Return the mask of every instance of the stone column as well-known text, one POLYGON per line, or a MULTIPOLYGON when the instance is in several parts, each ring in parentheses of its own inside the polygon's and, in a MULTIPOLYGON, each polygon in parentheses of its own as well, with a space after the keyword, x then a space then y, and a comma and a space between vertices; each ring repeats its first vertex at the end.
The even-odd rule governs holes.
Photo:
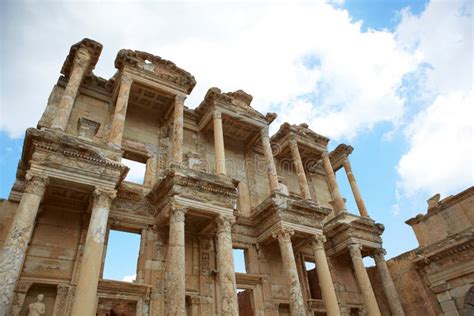
POLYGON ((282 229, 281 230, 273 233, 274 238, 278 239, 281 253, 283 270, 285 271, 289 295, 290 308, 292 316, 305 316, 306 314, 300 283, 298 276, 291 240, 291 236, 294 234, 294 230, 282 229))
POLYGON ((363 298, 367 312, 369 316, 381 316, 380 311, 372 288, 371 283, 362 259, 361 250, 361 246, 358 244, 350 244, 349 247, 350 254, 354 268, 356 279, 363 296, 363 298))
POLYGON ((359 210, 360 215, 363 217, 368 217, 368 213, 364 202, 362 198, 357 184, 354 176, 352 170, 348 157, 346 157, 343 162, 343 165, 354 196, 357 205, 359 210))
POLYGON ((294 139, 290 139, 289 144, 289 145, 291 152, 293 161, 297 175, 300 189, 304 199, 311 199, 310 193, 306 176, 299 151, 297 143, 298 142, 294 139))
POLYGON ((119 149, 121 148, 122 139, 124 130, 126 114, 132 82, 132 79, 126 74, 122 73, 120 81, 120 85, 115 107, 115 110, 112 123, 108 141, 109 146, 119 149))
POLYGON ((16 211, 2 249, 0 253, 0 315, 6 315, 11 306, 17 281, 21 273, 26 253, 33 231, 40 203, 46 189, 48 178, 41 175, 34 175, 28 172, 26 176, 26 187, 16 211))
POLYGON ((70 74, 68 82, 61 98, 53 120, 51 128, 60 130, 64 132, 66 130, 75 100, 80 86, 91 60, 91 55, 86 48, 79 48, 77 51, 73 61, 72 70, 70 74))
POLYGON ((340 193, 340 192, 336 177, 330 161, 328 152, 324 152, 322 156, 323 165, 326 173, 329 184, 331 188, 332 194, 334 199, 335 211, 336 215, 345 210, 345 204, 340 193))
POLYGON ((181 165, 182 163, 183 149, 183 139, 184 117, 184 103, 185 97, 176 95, 175 100, 175 104, 173 118, 173 131, 172 162, 176 164, 181 165))
POLYGON ((152 154, 147 160, 146 163, 146 167, 144 179, 144 185, 149 187, 153 187, 156 182, 157 178, 158 162, 158 157, 156 154, 152 154))
POLYGON ((232 238, 231 228, 235 221, 234 217, 228 217, 220 216, 216 219, 217 225, 217 263, 218 277, 221 293, 221 311, 220 315, 238 315, 238 306, 236 286, 236 281, 234 269, 232 238))
POLYGON ((185 297, 185 216, 186 210, 183 208, 174 207, 170 210, 169 225, 169 237, 165 268, 165 284, 166 288, 165 297, 166 315, 185 315, 186 310, 185 297))
POLYGON ((382 283, 391 313, 394 316, 405 316, 399 297, 392 280, 391 275, 384 258, 385 250, 383 249, 378 249, 373 255, 374 260, 381 279, 382 283))
POLYGON ((226 175, 225 161, 225 157, 224 140, 222 122, 222 116, 220 111, 215 110, 213 114, 214 138, 215 155, 216 163, 216 174, 221 175, 226 175))
POLYGON ((108 218, 111 204, 116 194, 115 190, 96 189, 93 194, 91 216, 88 229, 76 290, 71 312, 71 316, 95 315, 96 311, 97 291, 103 255, 104 243, 108 218))
POLYGON ((267 169, 271 193, 272 192, 279 191, 279 186, 277 173, 273 156, 269 135, 268 126, 265 126, 261 131, 261 136, 264 154, 266 161, 267 159, 268 171, 267 169))
POLYGON ((326 308, 326 312, 328 316, 335 316, 340 315, 340 312, 336 294, 329 267, 328 264, 324 246, 326 240, 324 236, 315 236, 312 242, 312 246, 316 264, 316 270, 318 275, 319 283, 322 293, 323 300, 326 308))
POLYGON ((70 292, 70 285, 66 284, 59 284, 57 287, 57 294, 53 310, 53 316, 58 316, 67 315, 68 313, 67 308, 70 292))

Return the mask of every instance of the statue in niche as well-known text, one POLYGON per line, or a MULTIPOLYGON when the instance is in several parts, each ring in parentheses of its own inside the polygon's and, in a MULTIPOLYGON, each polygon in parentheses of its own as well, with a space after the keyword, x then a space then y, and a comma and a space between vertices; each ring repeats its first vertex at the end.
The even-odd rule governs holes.
POLYGON ((37 297, 37 298, 36 302, 29 304, 28 307, 29 311, 28 316, 40 316, 45 314, 45 305, 43 302, 44 296, 43 294, 39 294, 37 297))

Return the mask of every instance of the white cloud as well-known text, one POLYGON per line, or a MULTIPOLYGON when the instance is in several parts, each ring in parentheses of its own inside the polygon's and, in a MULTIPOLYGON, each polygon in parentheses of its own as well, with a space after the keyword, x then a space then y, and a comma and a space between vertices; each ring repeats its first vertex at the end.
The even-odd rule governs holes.
POLYGON ((136 279, 136 274, 132 275, 127 275, 122 278, 122 281, 126 282, 130 282, 131 283, 135 281, 136 279))
POLYGON ((87 2, 53 3, 7 3, 4 15, 2 62, 4 77, 1 90, 2 116, 0 127, 12 136, 20 136, 27 126, 34 126, 44 108, 48 94, 71 44, 87 36, 104 43, 104 49, 95 74, 108 77, 114 73, 113 62, 118 49, 131 48, 150 52, 172 60, 195 75, 198 84, 187 102, 187 106, 197 106, 210 86, 217 86, 226 91, 243 89, 255 96, 253 105, 261 111, 276 111, 281 117, 275 125, 287 119, 296 123, 307 121, 313 129, 328 136, 338 138, 350 138, 382 121, 396 123, 404 113, 405 101, 397 94, 403 75, 416 68, 417 57, 398 46, 393 34, 387 31, 374 31, 362 32, 360 23, 352 20, 347 11, 321 1, 288 3, 157 3, 145 2, 92 4, 87 2), (292 115, 307 110, 299 107, 303 104, 312 104, 312 110, 304 117, 292 115))
POLYGON ((414 16, 405 11, 397 31, 397 39, 401 45, 421 56, 420 62, 429 67, 419 68, 418 84, 426 99, 434 100, 404 129, 410 149, 401 157, 397 168, 400 179, 398 186, 404 195, 409 196, 422 192, 429 194, 440 193, 445 194, 454 193, 466 187, 474 184, 473 148, 473 125, 474 109, 472 71, 473 54, 472 47, 472 4, 468 1, 432 1, 420 16, 414 16))

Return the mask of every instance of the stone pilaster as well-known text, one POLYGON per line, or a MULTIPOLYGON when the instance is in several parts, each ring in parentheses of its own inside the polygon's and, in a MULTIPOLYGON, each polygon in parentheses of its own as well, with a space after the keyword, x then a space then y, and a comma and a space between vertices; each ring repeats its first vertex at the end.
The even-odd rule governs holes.
POLYGON ((322 156, 323 165, 326 173, 329 184, 330 185, 334 201, 335 211, 336 214, 340 214, 339 213, 344 211, 345 209, 345 204, 340 193, 340 191, 335 174, 330 161, 328 152, 324 152, 322 156))
POLYGON ((97 189, 93 193, 91 217, 89 224, 77 285, 71 313, 72 316, 94 315, 96 312, 97 289, 103 255, 104 243, 108 218, 112 201, 115 197, 117 191, 113 190, 97 189))
POLYGON ((26 187, 19 204, 2 248, 0 254, 0 315, 6 315, 10 309, 14 295, 15 286, 20 275, 28 246, 32 235, 40 203, 46 189, 48 182, 48 178, 41 175, 35 175, 28 172, 26 176, 26 187))
POLYGON ((222 122, 222 116, 220 111, 216 110, 213 114, 214 140, 215 153, 216 165, 216 174, 221 175, 226 175, 225 160, 225 152, 223 131, 222 122))
POLYGON ((173 116, 173 135, 172 158, 172 162, 176 164, 181 165, 182 163, 183 149, 183 145, 184 111, 184 103, 185 97, 176 95, 175 100, 175 104, 173 116))
POLYGON ((366 207, 359 190, 357 183, 353 174, 349 159, 350 158, 346 157, 343 162, 343 165, 354 196, 359 212, 362 217, 368 217, 368 213, 366 207))
POLYGON ((158 157, 155 153, 147 159, 144 180, 144 185, 149 187, 153 187, 156 182, 157 178, 158 164, 158 157))
POLYGON ((267 169, 271 193, 272 192, 279 191, 279 186, 277 173, 270 142, 268 126, 264 127, 266 128, 261 129, 260 134, 261 132, 261 137, 263 148, 264 155, 267 162, 268 170, 267 169))
POLYGON ((363 299, 369 316, 381 316, 380 311, 372 288, 371 283, 362 259, 361 251, 361 247, 358 243, 349 245, 349 250, 353 265, 357 282, 362 293, 363 299))
POLYGON ((217 260, 218 280, 220 285, 221 295, 221 311, 220 315, 238 315, 238 306, 236 286, 236 281, 234 269, 232 238, 232 234, 231 232, 232 226, 235 222, 235 217, 226 217, 220 216, 216 219, 217 225, 217 260))
POLYGON ((305 316, 306 314, 300 283, 298 276, 291 240, 291 236, 294 234, 294 230, 282 229, 273 233, 273 237, 277 239, 280 247, 283 268, 285 272, 288 286, 291 315, 298 316, 305 316))
POLYGON ((169 237, 165 268, 165 284, 166 288, 165 297, 166 315, 185 315, 186 311, 185 296, 185 217, 186 209, 182 208, 174 207, 170 210, 169 223, 169 237))
POLYGON ((61 316, 69 314, 67 309, 70 293, 70 286, 67 284, 59 284, 57 287, 57 294, 54 306, 53 312, 53 316, 61 316))
POLYGON ((109 146, 119 149, 121 148, 122 139, 124 130, 126 114, 132 82, 132 79, 126 74, 122 73, 120 81, 120 85, 115 107, 115 110, 112 123, 108 141, 109 146))
POLYGON ((307 180, 303 165, 296 140, 294 139, 290 139, 289 144, 290 149, 291 151, 293 163, 294 164, 296 173, 297 173, 298 181, 301 193, 304 199, 311 199, 311 197, 307 180))
POLYGON ((322 292, 322 296, 326 309, 326 314, 329 316, 336 316, 340 315, 340 312, 336 294, 332 278, 328 264, 324 246, 326 240, 324 236, 314 236, 312 242, 312 246, 316 264, 316 270, 318 275, 319 283, 322 292))
POLYGON ((91 61, 91 53, 85 48, 79 48, 77 51, 73 61, 72 70, 67 84, 59 103, 51 128, 60 130, 64 132, 66 130, 68 123, 76 97, 77 97, 80 85, 89 66, 91 61))
POLYGON ((389 269, 384 258, 385 250, 383 249, 378 249, 373 255, 374 260, 376 264, 376 267, 379 273, 388 303, 392 316, 404 316, 405 314, 402 307, 398 294, 393 283, 389 269))

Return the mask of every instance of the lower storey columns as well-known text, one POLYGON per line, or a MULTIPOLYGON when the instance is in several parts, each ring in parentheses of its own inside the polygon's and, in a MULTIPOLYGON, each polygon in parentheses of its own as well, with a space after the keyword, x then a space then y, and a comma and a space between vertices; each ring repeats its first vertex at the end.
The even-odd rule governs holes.
POLYGON ((225 217, 221 216, 217 218, 217 256, 218 276, 221 292, 221 311, 220 315, 238 315, 238 306, 235 275, 232 249, 232 237, 231 230, 232 226, 235 222, 235 217, 225 217))
POLYGON ((165 297, 166 315, 186 315, 185 290, 185 217, 186 209, 182 208, 174 207, 170 209, 169 222, 169 236, 168 247, 165 266, 165 282, 166 290, 165 297))
POLYGON ((0 254, 0 315, 7 315, 11 305, 17 281, 20 275, 28 245, 31 239, 39 206, 47 185, 48 181, 46 177, 35 175, 27 174, 27 181, 25 190, 23 194, 4 244, 0 254))
POLYGON ((369 316, 379 316, 381 315, 367 272, 362 259, 361 251, 361 246, 358 244, 350 244, 349 247, 350 254, 354 268, 356 279, 362 294, 366 309, 369 316))
POLYGON ((396 290, 394 285, 388 268, 386 262, 384 258, 384 249, 379 249, 374 253, 373 257, 376 264, 376 267, 379 273, 386 296, 391 313, 394 316, 405 316, 404 312, 396 290))
POLYGON ((337 298, 334 287, 325 252, 324 245, 325 240, 324 236, 315 236, 312 242, 312 246, 314 254, 319 282, 320 282, 320 286, 324 303, 326 308, 326 312, 328 316, 339 316, 340 314, 337 298))
POLYGON ((116 194, 116 190, 108 190, 96 189, 93 194, 93 201, 92 212, 87 234, 77 286, 71 312, 71 316, 96 315, 96 310, 97 290, 101 267, 107 223, 111 204, 116 194))
POLYGON ((273 233, 273 237, 278 239, 279 244, 281 252, 282 262, 286 276, 289 294, 289 299, 291 314, 293 316, 305 316, 306 314, 302 293, 297 271, 296 264, 291 241, 291 237, 294 233, 294 231, 286 229, 280 229, 282 230, 273 233))

